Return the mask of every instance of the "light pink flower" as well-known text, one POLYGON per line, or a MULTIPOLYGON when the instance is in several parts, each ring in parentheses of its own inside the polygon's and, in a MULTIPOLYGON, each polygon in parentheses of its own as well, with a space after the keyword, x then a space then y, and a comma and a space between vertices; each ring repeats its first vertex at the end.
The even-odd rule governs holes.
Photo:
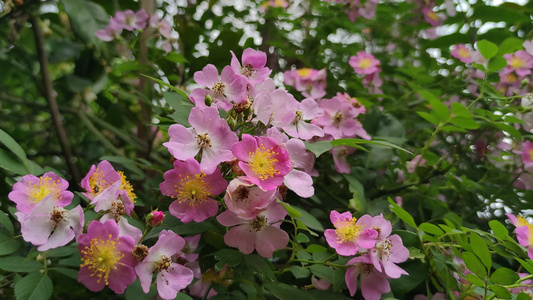
POLYGON ((11 201, 15 202, 17 210, 25 214, 29 213, 35 206, 47 196, 51 195, 55 202, 55 206, 64 207, 72 202, 73 193, 67 190, 69 185, 67 181, 52 172, 48 172, 39 177, 29 174, 22 177, 21 181, 14 184, 13 189, 9 194, 8 197, 11 201))
POLYGON ((234 226, 225 234, 224 239, 225 243, 229 246, 237 248, 244 254, 251 254, 255 248, 260 255, 264 257, 272 257, 273 252, 278 249, 283 249, 288 244, 289 238, 288 234, 280 228, 281 222, 288 213, 281 204, 273 202, 260 212, 252 219, 242 219, 237 215, 228 209, 216 217, 218 222, 224 226, 234 226))
POLYGON ((358 113, 353 106, 345 101, 341 101, 337 96, 330 99, 324 99, 320 102, 320 106, 324 111, 324 115, 314 120, 314 123, 324 128, 324 133, 330 135, 335 139, 354 137, 358 135, 365 139, 370 139, 370 138, 359 122, 354 119, 358 113))
POLYGON ((385 274, 376 270, 374 267, 368 254, 356 257, 348 261, 347 265, 354 265, 346 271, 345 280, 350 292, 350 296, 354 296, 358 286, 357 283, 357 279, 360 275, 361 292, 365 300, 377 300, 381 299, 381 295, 390 291, 390 285, 385 274))
POLYGON ((167 20, 163 18, 161 19, 156 15, 155 14, 150 17, 149 22, 150 27, 158 29, 159 34, 165 38, 167 39, 171 39, 172 38, 171 33, 172 33, 172 29, 170 25, 167 20))
POLYGON ((290 159, 289 154, 285 148, 277 143, 273 138, 267 137, 254 137, 247 134, 242 134, 242 141, 234 144, 232 148, 232 152, 239 161, 238 165, 244 172, 250 181, 265 190, 273 190, 283 183, 284 177, 293 168, 290 159))
POLYGON ((525 76, 531 74, 531 70, 533 67, 533 57, 527 52, 523 50, 519 50, 512 54, 506 54, 503 56, 507 61, 507 66, 503 69, 509 73, 513 71, 520 76, 525 76))
POLYGON ((124 29, 130 31, 136 29, 138 30, 146 28, 146 23, 149 17, 145 10, 141 9, 135 13, 132 10, 120 11, 116 13, 114 18, 120 26, 124 29))
POLYGON ((201 222, 215 215, 218 211, 218 203, 211 197, 219 194, 225 190, 227 186, 227 182, 222 176, 220 171, 217 167, 212 174, 207 174, 200 169, 200 165, 195 159, 189 159, 184 162, 178 160, 174 162, 174 169, 165 172, 164 176, 164 180, 160 185, 161 192, 165 195, 176 199, 169 207, 169 212, 184 223, 188 223, 192 221, 201 222))
POLYGON ((257 120, 261 121, 263 124, 268 125, 270 122, 272 114, 272 100, 277 98, 278 93, 282 95, 285 91, 280 89, 276 90, 273 79, 271 78, 266 78, 264 81, 258 84, 252 89, 250 91, 251 96, 254 100, 252 103, 252 108, 257 120))
POLYGON ((132 253, 135 243, 133 238, 129 236, 123 236, 119 237, 119 228, 115 221, 109 220, 104 223, 97 221, 93 221, 90 223, 86 234, 81 235, 78 240, 78 248, 81 254, 82 265, 78 274, 78 281, 82 283, 90 290, 94 292, 101 291, 107 284, 115 292, 119 294, 123 293, 127 286, 134 282, 136 278, 134 268, 137 263, 132 253))
POLYGON ((444 15, 438 14, 434 12, 432 7, 426 7, 421 10, 424 15, 425 20, 431 25, 435 27, 441 25, 446 18, 444 15))
POLYGON ((408 173, 414 173, 414 172, 418 166, 421 166, 425 164, 426 162, 426 160, 419 155, 416 155, 411 161, 407 162, 406 161, 406 165, 408 173))
POLYGON ((526 169, 528 169, 532 167, 533 161, 533 143, 529 142, 531 141, 527 141, 523 144, 521 154, 522 161, 526 169))
POLYGON ((527 248, 527 252, 530 259, 533 259, 533 226, 527 220, 520 216, 515 216, 511 214, 506 214, 506 215, 514 226, 516 227, 515 231, 517 238, 518 242, 523 246, 527 248))
POLYGON ((141 283, 142 288, 145 293, 149 292, 153 274, 157 272, 157 288, 159 296, 163 299, 174 299, 179 291, 186 288, 192 282, 194 275, 192 270, 171 260, 172 256, 179 253, 186 243, 180 236, 171 231, 164 230, 160 232, 158 240, 155 245, 149 248, 147 257, 134 268, 137 274, 141 283))
POLYGON ((384 273, 391 278, 398 278, 402 275, 409 275, 406 271, 395 264, 405 262, 409 257, 409 250, 404 245, 399 235, 393 235, 377 241, 375 246, 370 250, 371 259, 374 266, 377 270, 384 273))
POLYGON ((319 99, 323 97, 326 93, 325 89, 326 85, 326 78, 327 74, 325 69, 318 70, 307 68, 302 69, 294 70, 284 72, 284 84, 295 87, 297 91, 301 92, 303 96, 308 97, 315 99, 319 99))
POLYGON ((21 233, 24 240, 38 246, 37 251, 44 251, 66 245, 75 237, 79 236, 82 233, 84 221, 84 214, 80 205, 69 211, 65 210, 63 207, 57 206, 52 194, 49 194, 32 209, 30 213, 26 214, 19 212, 15 213, 21 225, 21 233))
POLYGON ((451 55, 459 60, 464 63, 469 63, 473 62, 473 60, 471 56, 470 51, 464 44, 456 44, 458 45, 454 45, 452 52, 451 50, 451 55))
POLYGON ((105 29, 99 30, 96 33, 96 35, 100 40, 105 41, 111 41, 120 37, 123 29, 121 25, 113 18, 111 18, 109 23, 106 27, 105 29))
MULTIPOLYGON (((208 88, 207 94, 208 94, 216 100, 218 101, 217 106, 227 111, 233 107, 232 102, 236 104, 242 104, 248 101, 246 92, 247 80, 241 76, 236 74, 230 66, 225 66, 219 77, 218 71, 214 65, 209 64, 200 71, 194 72, 194 80, 199 84, 208 88)), ((206 104, 202 101, 194 103, 198 106, 202 106, 206 104)), ((203 98, 195 96, 194 99, 199 98, 203 100, 203 98)))
POLYGON ((523 45, 525 49, 525 50, 529 55, 533 56, 533 40, 527 40, 529 41, 524 41, 523 45))
POLYGON ((176 159, 185 160, 193 158, 201 151, 202 156, 200 164, 203 171, 207 173, 211 173, 215 170, 219 163, 232 160, 234 156, 231 150, 233 145, 238 142, 238 137, 230 128, 225 119, 220 118, 218 110, 213 107, 193 107, 189 116, 189 122, 193 128, 186 128, 180 124, 174 124, 170 126, 169 131, 170 141, 163 144, 176 159))
POLYGON ((263 210, 271 203, 275 201, 275 190, 265 191, 249 182, 246 177, 237 177, 229 183, 224 199, 227 209, 243 220, 249 220, 255 218, 259 212, 263 210))
POLYGON ((267 56, 265 52, 259 51, 249 48, 248 48, 243 51, 242 58, 242 67, 241 64, 233 52, 231 51, 232 58, 231 63, 231 67, 236 74, 240 74, 247 78, 248 82, 252 85, 259 83, 269 76, 272 71, 267 67, 265 67, 267 60, 267 56))
POLYGON ((323 279, 319 279, 313 275, 312 274, 311 280, 312 286, 319 290, 328 290, 331 285, 331 283, 323 279))
POLYGON ((367 53, 363 51, 359 51, 356 56, 351 56, 349 62, 350 66, 354 67, 355 72, 359 74, 371 74, 377 72, 379 72, 380 68, 380 61, 375 58, 372 54, 367 53))
POLYGON ((375 229, 371 228, 372 217, 368 215, 364 215, 358 220, 349 212, 345 212, 341 214, 334 210, 330 214, 330 219, 336 229, 326 229, 324 235, 329 246, 335 249, 339 255, 348 256, 357 254, 359 247, 366 249, 370 249, 374 247, 378 233, 375 229))
POLYGON ((276 95, 272 108, 273 120, 272 125, 281 128, 289 135, 293 137, 308 140, 316 136, 321 137, 324 135, 323 129, 314 124, 306 122, 320 117, 324 114, 323 110, 319 107, 315 100, 311 98, 307 98, 299 102, 290 94, 284 91, 276 95))
POLYGON ((332 154, 336 171, 340 173, 348 174, 351 172, 350 165, 347 161, 348 156, 356 151, 356 148, 351 147, 347 146, 334 146, 330 151, 332 154))
POLYGON ((134 208, 134 202, 136 198, 133 188, 127 180, 125 175, 120 171, 117 172, 108 161, 104 160, 99 163, 97 167, 93 165, 86 176, 82 179, 81 186, 87 191, 83 194, 92 201, 90 203, 96 205, 95 209, 98 211, 103 210, 108 210, 112 202, 116 200, 121 201, 127 215, 130 215, 134 208), (108 191, 106 195, 97 197, 116 182, 118 186, 118 196, 115 192, 116 188, 108 191), (98 202, 103 201, 103 203, 98 202))

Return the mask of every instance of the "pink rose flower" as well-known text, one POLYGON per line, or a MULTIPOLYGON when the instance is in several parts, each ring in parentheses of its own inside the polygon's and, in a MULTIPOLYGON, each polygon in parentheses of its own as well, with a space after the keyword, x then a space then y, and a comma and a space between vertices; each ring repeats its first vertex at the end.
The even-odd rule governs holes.
POLYGON ((345 212, 341 214, 333 210, 330 214, 330 219, 336 229, 326 229, 324 235, 329 246, 335 249, 339 255, 348 256, 354 255, 358 253, 360 247, 364 249, 370 249, 374 247, 378 233, 375 229, 371 228, 372 217, 368 215, 364 215, 358 220, 349 212, 345 212))

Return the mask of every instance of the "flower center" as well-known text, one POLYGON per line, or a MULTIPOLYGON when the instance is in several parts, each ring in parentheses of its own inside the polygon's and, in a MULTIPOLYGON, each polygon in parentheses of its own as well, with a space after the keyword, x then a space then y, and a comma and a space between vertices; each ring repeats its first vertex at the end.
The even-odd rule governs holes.
POLYGON ((362 230, 361 226, 356 224, 357 218, 353 218, 348 220, 341 220, 337 221, 334 225, 336 229, 335 231, 337 234, 337 240, 339 243, 350 242, 356 240, 362 230))
POLYGON ((367 275, 373 272, 374 268, 375 267, 371 264, 368 264, 364 263, 360 265, 360 269, 361 273, 363 273, 367 275))
POLYGON ((139 245, 136 245, 132 252, 132 254, 138 262, 139 262, 143 261, 146 256, 148 255, 148 248, 147 246, 142 244, 137 244, 139 245))
POLYGON ((64 219, 65 219, 66 215, 65 216, 66 210, 61 207, 54 207, 53 211, 51 214, 51 219, 53 223, 53 228, 55 229, 60 222, 64 219))
POLYGON ((161 259, 157 262, 155 263, 155 267, 157 271, 167 270, 169 267, 171 263, 171 259, 168 257, 164 255, 161 255, 161 259))
POLYGON ((91 189, 92 194, 97 195, 110 186, 103 177, 104 177, 103 172, 96 169, 94 173, 90 176, 89 180, 89 184, 91 189))
POLYGON ((241 69, 241 74, 249 78, 257 71, 249 64, 245 64, 241 69))
POLYGON ((121 184, 120 189, 126 191, 128 196, 128 197, 132 203, 135 203, 135 199, 137 198, 134 192, 134 190, 131 184, 126 180, 126 176, 124 175, 122 171, 118 171, 118 172, 120 175, 121 184))
POLYGON ((362 106, 357 99, 358 98, 352 97, 354 98, 349 98, 351 103, 354 108, 360 108, 362 106))
POLYGON ((303 68, 298 70, 298 75, 301 77, 308 77, 311 73, 311 69, 307 68, 303 68))
POLYGON ((510 82, 511 83, 516 81, 517 80, 517 76, 516 76, 513 74, 506 74, 506 78, 507 82, 510 82))
POLYGON ((339 110, 334 116, 333 119, 333 123, 338 124, 342 121, 343 117, 343 116, 339 110))
POLYGON ((518 69, 524 67, 525 65, 524 61, 521 59, 513 55, 513 56, 510 63, 511 67, 515 68, 513 69, 518 69))
POLYGON ((118 222, 119 221, 121 216, 125 214, 125 208, 122 201, 118 200, 112 202, 110 211, 112 215, 116 222, 118 222))
POLYGON ((253 153, 250 152, 250 161, 249 163, 254 173, 262 180, 264 180, 274 176, 275 174, 279 172, 274 164, 279 161, 273 157, 276 154, 271 149, 266 150, 263 144, 253 153))
POLYGON ((210 147, 212 146, 211 141, 208 135, 208 133, 203 133, 205 134, 200 134, 195 137, 200 148, 210 147))
POLYGON ((459 56, 464 57, 462 58, 466 58, 470 57, 470 53, 469 53, 468 49, 464 48, 460 48, 458 52, 459 56))
POLYGON ((188 174, 184 177, 181 175, 179 175, 180 179, 180 186, 175 186, 177 194, 176 198, 180 202, 187 201, 191 206, 195 206, 201 203, 206 198, 210 196, 210 189, 208 185, 203 178, 206 174, 202 172, 201 174, 195 174, 193 178, 188 174))
POLYGON ((261 231, 263 227, 265 227, 267 224, 267 219, 266 217, 262 215, 258 215, 251 221, 251 225, 253 229, 257 232, 261 231))
POLYGON ((293 124, 297 124, 299 122, 303 119, 302 112, 300 110, 296 110, 295 113, 295 118, 293 122, 293 124))
POLYGON ((431 20, 438 21, 439 19, 439 17, 437 13, 433 11, 429 11, 427 14, 427 15, 431 20))
POLYGON ((35 183, 28 183, 27 187, 29 198, 32 203, 38 203, 45 197, 50 194, 53 194, 56 201, 60 199, 60 189, 58 188, 59 180, 55 181, 49 177, 40 177, 39 182, 35 183))
POLYGON ((91 276, 98 276, 98 283, 104 278, 106 286, 109 284, 108 280, 110 271, 117 269, 116 265, 125 255, 118 251, 117 246, 120 245, 118 238, 114 239, 109 234, 109 239, 104 241, 100 238, 93 238, 90 243, 90 246, 85 247, 85 249, 81 251, 83 264, 88 266, 89 271, 91 271, 91 276))
POLYGON ((386 240, 381 241, 377 244, 376 244, 375 248, 378 252, 379 253, 382 260, 388 260, 389 257, 391 253, 391 250, 390 250, 392 246, 389 239, 384 239, 386 240))
POLYGON ((364 58, 359 61, 359 68, 364 69, 366 69, 372 66, 372 64, 373 64, 371 59, 369 58, 364 58))
POLYGON ((226 84, 222 82, 217 82, 212 88, 212 90, 215 96, 217 97, 224 96, 225 88, 226 88, 226 84))
POLYGON ((246 187, 241 185, 235 190, 234 194, 236 199, 240 201, 243 201, 247 199, 249 195, 249 191, 246 187))

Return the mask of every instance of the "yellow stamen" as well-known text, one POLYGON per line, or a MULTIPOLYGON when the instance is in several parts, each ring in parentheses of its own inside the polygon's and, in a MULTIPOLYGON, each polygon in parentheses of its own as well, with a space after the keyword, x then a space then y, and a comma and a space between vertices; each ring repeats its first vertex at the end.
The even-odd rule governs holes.
POLYGON ((45 197, 50 194, 54 194, 54 200, 58 201, 61 198, 60 193, 61 191, 59 187, 60 180, 55 181, 49 177, 40 177, 39 182, 35 183, 28 183, 27 188, 29 198, 30 202, 34 203, 38 203, 45 197))
POLYGON ((85 249, 81 251, 83 265, 87 265, 91 275, 89 276, 98 276, 98 283, 103 279, 105 280, 105 284, 108 285, 109 274, 111 270, 117 270, 116 264, 118 264, 124 255, 116 249, 118 245, 120 245, 118 238, 114 239, 109 234, 109 239, 104 241, 100 238, 91 239, 90 246, 85 247, 85 249))
POLYGON ((513 55, 510 63, 511 67, 515 68, 513 69, 518 69, 523 67, 525 66, 525 62, 521 59, 513 55))
POLYGON ((341 220, 337 221, 334 225, 336 229, 335 231, 337 234, 337 241, 340 243, 349 242, 354 241, 358 237, 362 230, 362 226, 356 224, 357 218, 353 218, 349 220, 341 220))
POLYGON ((190 206, 195 206, 203 202, 203 200, 210 196, 211 196, 208 184, 204 181, 205 173, 202 172, 201 174, 196 174, 192 176, 188 173, 185 177, 179 174, 180 182, 182 184, 175 186, 175 190, 177 194, 176 198, 179 203, 181 203, 185 201, 189 203, 190 206))
POLYGON ((279 161, 275 157, 274 159, 275 153, 270 149, 266 150, 263 144, 253 153, 251 152, 249 153, 250 157, 249 164, 254 173, 262 180, 265 180, 280 172, 279 171, 274 164, 279 161))
POLYGON ((303 68, 298 70, 298 75, 302 77, 307 77, 311 74, 312 70, 308 68, 303 68))
POLYGON ((126 176, 124 175, 122 171, 118 171, 119 175, 120 173, 121 180, 121 184, 120 189, 126 191, 128 196, 132 203, 135 203, 135 199, 137 198, 134 192, 134 190, 131 184, 126 180, 126 176))
POLYGON ((369 58, 364 58, 359 61, 359 68, 364 69, 366 69, 372 66, 372 60, 369 58))

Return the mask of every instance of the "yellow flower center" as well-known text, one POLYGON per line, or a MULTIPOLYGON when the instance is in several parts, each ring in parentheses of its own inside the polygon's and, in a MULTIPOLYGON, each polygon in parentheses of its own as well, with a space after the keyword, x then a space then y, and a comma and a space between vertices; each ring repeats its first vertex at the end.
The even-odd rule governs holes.
POLYGON ((427 14, 428 17, 433 20, 438 21, 439 19, 439 17, 437 13, 433 11, 429 11, 427 14))
POLYGON ((515 69, 521 68, 525 66, 525 62, 521 59, 513 55, 510 63, 511 67, 513 67, 515 69))
POLYGON ((470 53, 469 53, 468 49, 461 47, 458 51, 459 56, 464 57, 462 58, 466 58, 470 57, 470 53))
POLYGON ((202 172, 201 174, 195 174, 193 177, 188 174, 184 177, 181 175, 179 175, 180 181, 180 186, 176 185, 174 186, 177 193, 177 201, 181 202, 185 201, 189 202, 189 206, 195 206, 201 203, 205 199, 211 195, 209 185, 204 181, 205 173, 202 172))
POLYGON ((96 196, 112 184, 113 183, 107 183, 105 179, 102 177, 104 177, 103 172, 96 169, 94 173, 90 176, 89 181, 90 188, 93 195, 96 196))
POLYGON ((110 283, 108 281, 110 270, 117 270, 116 264, 118 264, 124 255, 117 250, 117 246, 120 245, 118 238, 114 239, 109 234, 109 239, 104 241, 100 238, 91 239, 90 246, 85 247, 85 249, 81 251, 83 264, 88 266, 89 271, 91 272, 91 276, 98 276, 98 283, 104 278, 106 286, 110 283))
POLYGON ((167 270, 172 262, 171 259, 164 255, 160 255, 160 260, 155 263, 155 269, 159 271, 167 270))
POLYGON ((262 181, 274 176, 276 173, 280 173, 277 169, 274 164, 279 161, 273 157, 276 153, 273 153, 271 149, 266 150, 262 143, 259 148, 253 153, 249 153, 250 157, 249 164, 254 172, 262 181))
POLYGON ((356 224, 357 219, 355 217, 349 220, 341 220, 337 221, 334 225, 336 229, 335 231, 337 234, 337 240, 339 243, 350 242, 355 240, 359 235, 362 230, 362 226, 356 224))
POLYGON ((508 74, 504 75, 506 76, 507 82, 514 82, 518 79, 517 76, 511 73, 512 74, 508 74))
POLYGON ((308 77, 311 73, 312 70, 308 68, 303 68, 298 70, 298 75, 302 77, 308 77))
POLYGON ((135 203, 135 199, 137 198, 134 192, 134 190, 131 184, 126 180, 126 176, 124 175, 122 171, 118 171, 119 175, 120 174, 121 179, 121 184, 120 189, 126 191, 128 196, 132 203, 135 203))
POLYGON ((364 58, 359 61, 359 68, 364 69, 366 69, 372 66, 372 60, 369 58, 364 58))
POLYGON ((226 84, 222 82, 217 82, 212 88, 212 90, 215 96, 218 97, 224 96, 225 88, 226 88, 226 84))
POLYGON ((61 198, 60 195, 60 190, 58 186, 61 182, 59 180, 55 181, 49 177, 40 177, 40 181, 34 184, 30 183, 27 185, 27 189, 30 202, 34 203, 38 203, 45 197, 50 194, 54 194, 54 200, 57 201, 61 198))
POLYGON ((533 161, 533 150, 532 148, 529 152, 530 160, 533 161))

